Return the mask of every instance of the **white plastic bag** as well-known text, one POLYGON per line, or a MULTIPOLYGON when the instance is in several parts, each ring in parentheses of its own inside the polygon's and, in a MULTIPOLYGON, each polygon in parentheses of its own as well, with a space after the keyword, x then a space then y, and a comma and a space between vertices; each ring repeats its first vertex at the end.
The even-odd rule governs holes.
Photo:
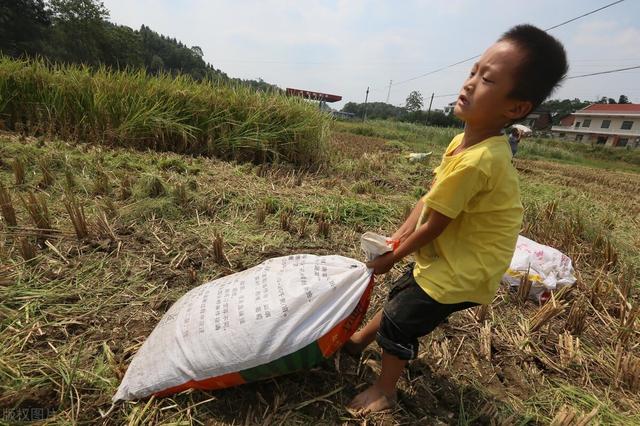
MULTIPOLYGON (((193 289, 180 298, 166 313, 134 357, 113 400, 129 400, 154 395, 161 396, 192 388, 217 389, 275 376, 311 366, 334 353, 358 327, 366 312, 373 283, 372 272, 361 261, 337 255, 323 256, 299 254, 270 259, 250 269, 209 282, 193 289)), ((390 250, 384 237, 367 232, 360 240, 368 260, 390 250)))
POLYGON ((543 303, 550 297, 550 292, 564 286, 574 284, 576 280, 573 274, 573 269, 571 259, 558 250, 554 248, 540 244, 523 236, 518 236, 516 247, 510 266, 503 278, 505 282, 509 284, 511 288, 519 287, 522 276, 528 272, 531 285, 529 297, 536 302, 543 303))

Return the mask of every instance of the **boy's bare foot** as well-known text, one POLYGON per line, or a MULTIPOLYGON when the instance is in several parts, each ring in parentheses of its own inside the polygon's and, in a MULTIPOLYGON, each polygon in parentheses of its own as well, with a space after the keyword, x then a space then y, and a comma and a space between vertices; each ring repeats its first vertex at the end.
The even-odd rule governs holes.
POLYGON ((383 411, 394 407, 396 403, 397 399, 395 391, 391 394, 387 394, 378 386, 375 384, 356 396, 347 407, 353 414, 358 414, 362 415, 370 413, 383 411))

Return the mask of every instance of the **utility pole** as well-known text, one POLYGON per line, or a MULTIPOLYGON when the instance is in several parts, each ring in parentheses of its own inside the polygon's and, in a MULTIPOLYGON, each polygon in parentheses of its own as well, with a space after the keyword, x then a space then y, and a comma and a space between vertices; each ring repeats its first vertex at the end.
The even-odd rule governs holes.
POLYGON ((365 100, 364 105, 363 120, 362 118, 363 123, 366 119, 366 113, 369 90, 369 87, 367 87, 365 100))
POLYGON ((389 102, 391 86, 392 86, 392 80, 390 80, 386 101, 387 105, 389 102))
POLYGON ((424 124, 428 125, 429 123, 430 113, 432 105, 432 103, 434 96, 434 94, 433 91, 430 99, 430 103, 428 109, 426 121, 426 123, 424 124))

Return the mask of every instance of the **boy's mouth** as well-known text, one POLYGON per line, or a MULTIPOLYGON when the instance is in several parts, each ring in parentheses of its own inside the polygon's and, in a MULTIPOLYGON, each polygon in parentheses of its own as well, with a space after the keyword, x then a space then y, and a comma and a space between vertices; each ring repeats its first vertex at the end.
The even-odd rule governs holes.
POLYGON ((457 101, 463 105, 468 105, 469 103, 469 101, 465 95, 460 95, 457 101))

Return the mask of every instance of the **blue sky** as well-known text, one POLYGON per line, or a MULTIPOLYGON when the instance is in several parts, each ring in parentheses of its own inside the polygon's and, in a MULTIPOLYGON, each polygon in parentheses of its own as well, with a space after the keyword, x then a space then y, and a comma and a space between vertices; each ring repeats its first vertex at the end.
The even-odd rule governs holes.
MULTIPOLYGON (((607 4, 614 0, 510 0, 473 0, 391 1, 338 0, 331 1, 255 0, 218 1, 192 0, 103 0, 113 22, 138 29, 142 23, 161 33, 176 38, 189 46, 198 45, 203 49, 205 60, 234 77, 259 78, 282 87, 294 87, 342 95, 344 101, 333 106, 341 107, 345 101, 363 102, 367 86, 371 87, 369 101, 386 101, 390 79, 399 82, 481 53, 512 25, 527 23, 546 28, 607 4)), ((627 0, 621 3, 551 31, 566 46, 570 64, 569 76, 640 64, 640 0, 627 0)), ((615 97, 625 93, 634 103, 640 103, 640 69, 567 81, 551 98, 578 98, 592 100, 602 96, 615 97)), ((429 76, 391 87, 389 102, 401 106, 411 90, 419 90, 427 99, 433 91, 437 96, 458 92, 472 61, 429 76)), ((434 98, 434 108, 440 108, 456 97, 434 98)))

